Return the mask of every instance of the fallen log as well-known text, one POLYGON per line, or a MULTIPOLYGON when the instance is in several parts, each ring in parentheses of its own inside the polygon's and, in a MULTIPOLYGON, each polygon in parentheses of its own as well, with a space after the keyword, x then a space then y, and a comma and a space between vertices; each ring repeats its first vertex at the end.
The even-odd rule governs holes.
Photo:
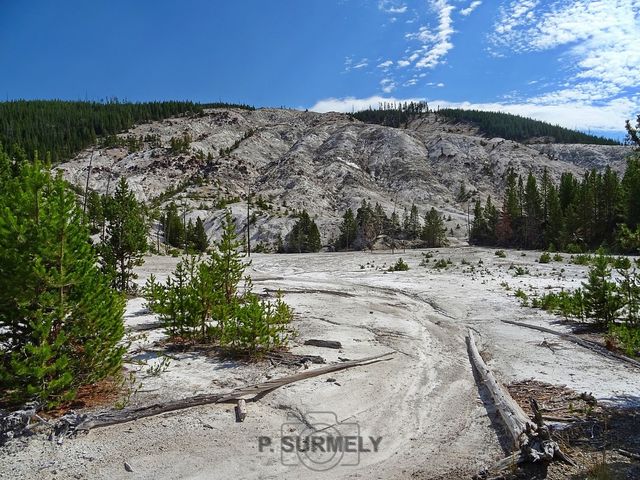
POLYGON ((607 349, 598 343, 583 339, 573 334, 558 331, 545 327, 530 324, 509 320, 502 320, 503 323, 514 325, 536 330, 543 332, 552 334, 571 342, 581 346, 601 355, 624 362, 635 367, 640 368, 640 361, 635 360, 607 349))
POLYGON ((316 339, 309 339, 304 342, 304 345, 314 346, 321 347, 325 348, 338 349, 342 348, 341 342, 337 341, 326 340, 316 339))
POLYGON ((101 414, 91 415, 66 415, 57 422, 68 425, 63 432, 73 433, 79 431, 87 431, 92 429, 125 423, 161 414, 209 404, 232 402, 243 399, 248 402, 253 402, 258 400, 268 393, 282 386, 313 377, 354 367, 367 365, 390 359, 394 352, 384 354, 337 364, 329 365, 261 383, 238 388, 226 393, 204 394, 163 403, 158 403, 147 406, 121 411, 112 411, 101 414))
POLYGON ((640 461, 640 454, 635 453, 622 449, 616 449, 616 453, 617 452, 622 455, 633 460, 640 461))
POLYGON ((501 418, 511 438, 513 445, 518 448, 521 442, 521 435, 525 430, 527 425, 531 423, 527 415, 507 391, 498 381, 492 372, 481 357, 477 348, 473 333, 470 329, 467 339, 469 354, 472 364, 481 377, 483 382, 489 391, 501 418))
POLYGON ((543 419, 535 399, 530 400, 535 420, 530 419, 520 406, 511 396, 505 387, 500 383, 481 357, 476 344, 473 332, 469 330, 467 341, 469 356, 472 364, 488 390, 498 413, 512 441, 513 447, 517 452, 500 461, 492 467, 479 473, 475 478, 488 478, 489 475, 509 467, 527 462, 542 462, 547 463, 553 460, 560 460, 572 464, 572 460, 562 452, 556 442, 552 441, 548 427, 544 425, 543 419))
POLYGON ((292 354, 288 352, 272 352, 265 354, 265 357, 276 364, 281 364, 289 366, 301 366, 308 362, 316 364, 325 364, 326 362, 323 357, 315 355, 304 355, 292 354))

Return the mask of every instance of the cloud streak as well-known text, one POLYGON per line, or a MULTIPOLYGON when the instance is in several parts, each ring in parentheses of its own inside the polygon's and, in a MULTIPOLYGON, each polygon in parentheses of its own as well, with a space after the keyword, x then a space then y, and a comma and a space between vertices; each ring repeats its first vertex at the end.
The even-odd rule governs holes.
POLYGON ((460 14, 464 16, 468 16, 478 7, 482 4, 482 1, 478 0, 474 0, 476 1, 472 1, 468 7, 461 10, 460 9, 460 14))
POLYGON ((420 47, 414 51, 415 65, 417 69, 432 69, 444 62, 444 59, 448 52, 454 47, 451 38, 454 32, 452 14, 455 9, 447 0, 432 0, 432 7, 438 18, 438 24, 434 31, 423 25, 417 32, 405 35, 407 39, 417 41, 421 43, 420 47))
POLYGON ((378 3, 378 9, 386 13, 393 14, 401 14, 405 13, 408 9, 407 5, 401 2, 390 0, 380 0, 378 3))

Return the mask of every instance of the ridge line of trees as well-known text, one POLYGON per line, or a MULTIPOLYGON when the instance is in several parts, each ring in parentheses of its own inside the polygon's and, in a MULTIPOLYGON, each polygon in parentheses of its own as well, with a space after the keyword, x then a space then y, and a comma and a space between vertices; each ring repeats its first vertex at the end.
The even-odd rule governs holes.
POLYGON ((385 102, 379 104, 378 108, 370 108, 349 114, 349 116, 363 122, 397 128, 406 128, 410 121, 430 113, 453 122, 462 122, 469 123, 477 127, 486 136, 503 138, 516 141, 525 141, 538 138, 555 143, 566 143, 609 145, 620 145, 620 142, 606 137, 593 135, 540 121, 518 115, 500 112, 446 108, 444 109, 430 110, 427 102, 385 102))
POLYGON ((0 102, 0 140, 9 156, 20 155, 25 151, 30 157, 36 152, 46 152, 51 163, 55 164, 71 158, 80 151, 96 143, 98 138, 110 137, 127 130, 136 124, 145 123, 182 115, 203 115, 205 108, 239 108, 249 110, 256 109, 249 105, 225 103, 212 103, 200 104, 188 101, 126 102, 114 98, 99 102, 51 100, 16 100, 0 102))

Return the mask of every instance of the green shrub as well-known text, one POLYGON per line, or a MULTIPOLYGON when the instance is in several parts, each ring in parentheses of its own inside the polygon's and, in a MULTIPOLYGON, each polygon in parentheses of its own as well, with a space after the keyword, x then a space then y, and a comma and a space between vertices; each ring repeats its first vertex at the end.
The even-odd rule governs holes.
POLYGON ((572 259, 572 263, 576 264, 577 265, 586 266, 590 264, 592 260, 591 256, 587 254, 579 254, 581 255, 577 255, 572 259))
POLYGON ((521 299, 523 307, 528 305, 528 296, 524 291, 519 288, 514 292, 514 296, 520 299, 521 299))
POLYGON ((504 250, 496 250, 494 254, 500 258, 506 258, 506 252, 505 254, 504 250))
POLYGON ((620 256, 612 259, 613 267, 617 269, 622 270, 631 268, 631 261, 628 257, 620 256))
POLYGON ((405 271, 409 270, 409 268, 408 264, 404 262, 402 258, 399 258, 396 263, 392 266, 389 267, 388 271, 392 272, 397 271, 405 271))
POLYGON ((444 259, 439 259, 434 263, 433 268, 438 269, 446 269, 449 265, 449 263, 444 259))
POLYGON ((609 328, 609 334, 620 346, 625 353, 630 356, 636 357, 640 356, 640 326, 636 325, 622 324, 612 324, 609 328))
POLYGON ((520 266, 516 266, 512 264, 509 269, 513 270, 513 274, 514 276, 518 276, 529 275, 530 273, 528 269, 528 268, 520 266))
POLYGON ((584 248, 581 246, 577 244, 573 243, 569 243, 566 247, 566 249, 567 253, 574 254, 580 254, 584 252, 584 248))
POLYGON ((558 253, 557 253, 553 256, 553 260, 556 262, 562 262, 563 260, 563 256, 558 253))
POLYGON ((562 315, 566 318, 574 318, 583 320, 585 315, 584 295, 582 289, 578 289, 573 292, 562 291, 557 293, 550 292, 541 296, 532 303, 532 307, 539 308, 552 313, 562 315))
POLYGON ((547 264, 551 262, 551 255, 547 252, 543 252, 540 257, 539 259, 539 263, 543 264, 547 264))
POLYGON ((523 300, 527 300, 528 298, 527 294, 521 289, 519 288, 514 292, 514 296, 523 300))

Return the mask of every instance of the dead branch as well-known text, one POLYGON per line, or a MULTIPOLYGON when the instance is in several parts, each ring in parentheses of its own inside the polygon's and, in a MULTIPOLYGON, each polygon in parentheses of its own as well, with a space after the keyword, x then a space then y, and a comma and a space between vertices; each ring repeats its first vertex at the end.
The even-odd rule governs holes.
POLYGON ((634 366, 640 368, 640 362, 633 359, 609 350, 603 346, 591 341, 585 340, 575 335, 554 330, 545 327, 509 320, 501 320, 505 323, 532 329, 551 334, 556 335, 566 340, 574 343, 590 350, 594 352, 612 359, 615 359, 634 366))
POLYGON ((60 420, 70 424, 69 433, 125 423, 152 416, 208 404, 234 402, 242 398, 249 402, 257 401, 268 393, 282 386, 313 377, 354 367, 367 365, 390 359, 393 353, 384 354, 322 367, 306 371, 289 376, 239 388, 227 393, 204 394, 163 403, 158 403, 143 407, 127 410, 106 412, 105 414, 74 416, 67 415, 60 420))

